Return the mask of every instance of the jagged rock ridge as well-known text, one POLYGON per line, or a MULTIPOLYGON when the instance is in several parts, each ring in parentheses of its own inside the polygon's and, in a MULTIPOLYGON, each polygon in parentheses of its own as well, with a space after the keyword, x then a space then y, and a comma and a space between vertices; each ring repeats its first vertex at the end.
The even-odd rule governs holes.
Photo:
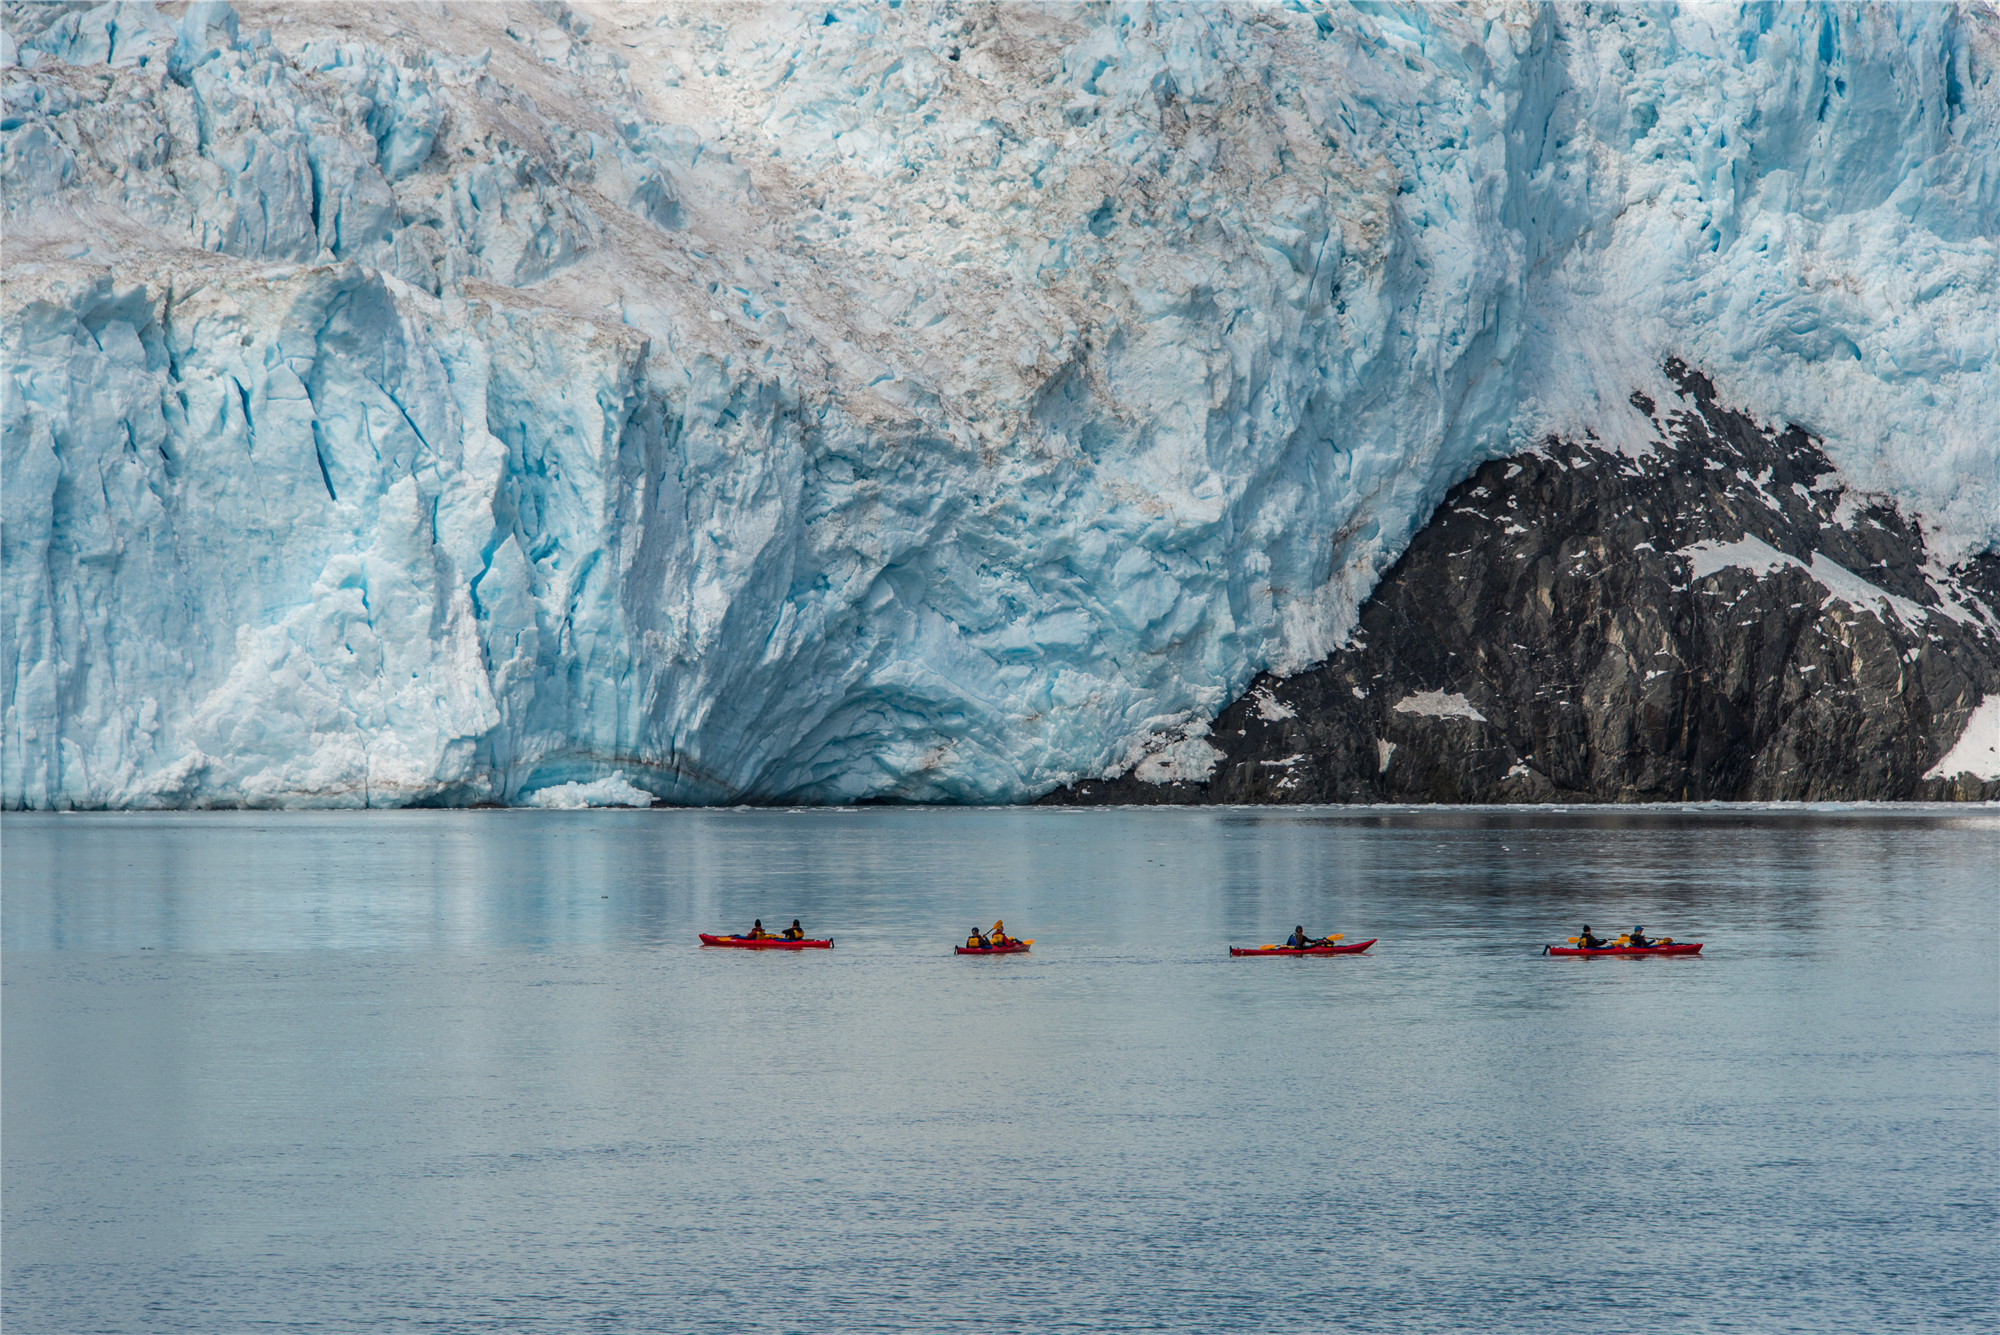
POLYGON ((1816 442, 1794 425, 1775 431, 1718 402, 1706 376, 1669 362, 1681 401, 1667 406, 1635 393, 1632 408, 1657 430, 1655 449, 1634 456, 1591 441, 1562 441, 1484 466, 1449 495, 1364 607, 1351 645, 1295 677, 1262 677, 1203 734, 1182 739, 1174 764, 1059 789, 1050 802, 1458 802, 1921 799, 2000 798, 2000 774, 1934 772, 1986 697, 2000 695, 2000 557, 1990 552, 1948 571, 1928 558, 1920 526, 1892 505, 1845 489, 1816 442))

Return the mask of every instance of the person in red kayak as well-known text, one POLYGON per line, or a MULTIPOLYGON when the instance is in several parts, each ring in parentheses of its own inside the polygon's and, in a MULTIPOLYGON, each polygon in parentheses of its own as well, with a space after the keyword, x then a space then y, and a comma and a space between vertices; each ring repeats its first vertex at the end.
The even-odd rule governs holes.
POLYGON ((1579 947, 1585 949, 1603 949, 1607 943, 1603 940, 1592 935, 1591 930, 1587 924, 1581 929, 1577 942, 1579 947))
POLYGON ((1629 935, 1628 946, 1636 948, 1646 948, 1656 944, 1643 935, 1643 927, 1635 926, 1629 935))
POLYGON ((761 919, 756 919, 750 932, 742 935, 737 939, 750 940, 762 940, 771 939, 771 935, 762 927, 761 919))
POLYGON ((976 927, 969 931, 966 943, 966 949, 983 949, 988 948, 990 944, 987 936, 976 927))
POLYGON ((781 933, 782 938, 786 940, 802 940, 806 937, 799 920, 795 918, 791 926, 781 933))
POLYGON ((1323 938, 1313 938, 1306 935, 1302 925, 1297 925, 1287 943, 1287 948, 1298 949, 1307 949, 1327 944, 1323 938))
POLYGON ((1003 920, 996 920, 988 935, 989 939, 987 944, 993 947, 998 947, 1015 944, 1014 940, 1005 934, 1003 920))

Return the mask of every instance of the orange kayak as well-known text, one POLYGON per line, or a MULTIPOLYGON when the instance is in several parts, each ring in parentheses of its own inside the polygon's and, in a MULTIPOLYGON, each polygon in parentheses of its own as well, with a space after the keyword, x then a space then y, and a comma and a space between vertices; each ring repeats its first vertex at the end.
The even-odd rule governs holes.
POLYGON ((1249 948, 1232 947, 1229 952, 1233 956, 1316 956, 1363 952, 1376 943, 1376 938, 1355 943, 1299 948, 1272 946, 1249 948))
POLYGON ((1564 946, 1550 946, 1545 948, 1546 955, 1593 957, 1606 956, 1670 956, 1699 954, 1704 943, 1671 943, 1664 945, 1641 947, 1615 946, 1593 949, 1564 946))
POLYGON ((798 950, 811 948, 822 949, 832 948, 834 943, 831 939, 817 940, 812 939, 788 940, 776 938, 751 939, 738 936, 699 934, 702 946, 728 947, 750 949, 771 949, 798 950))

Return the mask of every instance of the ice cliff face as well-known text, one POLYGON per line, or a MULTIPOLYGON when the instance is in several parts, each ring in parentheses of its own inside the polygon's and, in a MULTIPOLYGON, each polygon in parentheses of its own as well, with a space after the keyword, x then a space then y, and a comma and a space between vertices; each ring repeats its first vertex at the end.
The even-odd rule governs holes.
POLYGON ((1172 769, 1207 719, 1261 670, 1295 671, 1341 644, 1363 597, 1445 490, 1487 457, 1620 421, 1670 356, 1704 369, 1730 401, 1813 432, 1847 484, 1901 504, 1945 560, 2000 543, 2000 21, 1988 6, 1656 8, 1473 6, 729 7, 107 5, 10 9, 5 40, 4 725, 0 755, 6 805, 391 804, 646 792, 674 801, 1015 798, 1133 762, 1172 769))

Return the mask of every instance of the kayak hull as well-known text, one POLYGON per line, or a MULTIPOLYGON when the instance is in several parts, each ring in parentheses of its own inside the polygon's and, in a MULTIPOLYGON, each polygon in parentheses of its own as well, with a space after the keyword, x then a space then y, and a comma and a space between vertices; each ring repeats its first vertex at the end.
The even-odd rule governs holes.
POLYGON ((1591 957, 1606 956, 1668 956, 1695 955, 1701 951, 1703 943, 1674 943, 1669 945, 1642 947, 1608 947, 1596 949, 1562 946, 1547 947, 1547 953, 1551 955, 1591 957))
POLYGON ((1315 956, 1344 954, 1364 952, 1376 942, 1376 938, 1355 943, 1303 948, 1277 947, 1242 948, 1230 947, 1230 954, 1234 957, 1263 956, 1315 956))
POLYGON ((960 955, 995 955, 1021 953, 1027 953, 1032 943, 1032 939, 1009 945, 993 947, 973 947, 961 946, 955 947, 955 952, 960 955))
POLYGON ((778 949, 782 950, 827 949, 833 946, 833 940, 787 940, 771 938, 753 940, 724 935, 699 934, 702 946, 724 947, 746 949, 778 949))

